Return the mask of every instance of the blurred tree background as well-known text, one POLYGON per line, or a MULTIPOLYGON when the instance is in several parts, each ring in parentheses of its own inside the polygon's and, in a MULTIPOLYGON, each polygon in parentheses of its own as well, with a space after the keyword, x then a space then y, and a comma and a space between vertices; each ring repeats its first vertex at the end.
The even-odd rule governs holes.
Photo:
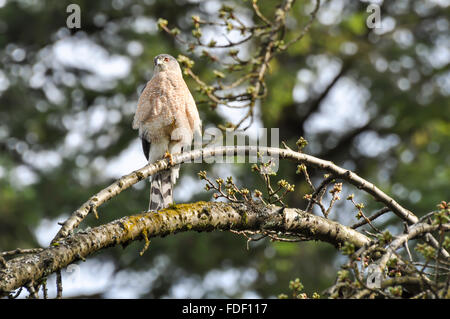
MULTIPOLYGON (((140 91, 151 77, 153 57, 161 53, 185 54, 195 61, 193 70, 204 78, 213 79, 214 63, 187 50, 185 46, 157 28, 157 20, 162 17, 191 38, 192 15, 212 19, 226 2, 244 22, 260 21, 252 9, 251 1, 126 0, 76 1, 0 0, 0 251, 48 245, 58 229, 57 224, 93 194, 121 176, 146 164, 136 133, 130 127, 140 91), (66 29, 67 5, 77 3, 81 9, 81 30, 66 29)), ((450 198, 450 75, 448 65, 450 60, 449 7, 446 1, 417 0, 373 1, 381 6, 382 28, 369 30, 366 25, 368 2, 344 0, 324 1, 310 30, 303 39, 272 60, 267 78, 268 96, 257 105, 253 127, 280 128, 281 139, 293 147, 300 135, 310 142, 304 151, 352 170, 379 187, 419 216, 433 210, 439 202, 450 198)), ((316 242, 286 243, 263 241, 252 243, 247 251, 245 239, 229 232, 185 233, 152 240, 149 250, 140 258, 139 253, 142 243, 134 243, 125 249, 113 248, 81 264, 81 273, 71 290, 70 273, 63 272, 65 296, 126 297, 272 297, 286 291, 290 280, 299 276, 307 293, 318 292, 333 284, 342 256, 330 245, 316 242)), ((182 167, 180 180, 175 189, 175 201, 182 202, 212 199, 195 176, 200 169, 207 170, 209 175, 224 177, 231 175, 242 185, 254 188, 262 186, 257 176, 250 173, 248 164, 189 164, 182 167)), ((142 211, 147 207, 149 183, 141 182, 100 209, 100 221, 88 216, 82 227, 92 226, 142 211)), ((204 127, 224 125, 244 114, 219 106, 213 109, 196 90, 196 82, 184 76, 197 101, 204 127)), ((281 163, 278 175, 297 185, 287 202, 290 206, 305 208, 303 195, 309 191, 307 183, 296 173, 294 163, 281 163)), ((314 2, 296 0, 286 23, 287 31, 299 30, 308 20, 314 2)), ((340 221, 355 221, 355 207, 342 203, 335 208, 343 214, 329 216, 340 221)), ((273 17, 278 1, 259 1, 261 12, 268 17, 273 17)), ((250 44, 241 48, 241 57, 250 57, 258 48, 250 44)), ((367 201, 366 208, 370 213, 381 207, 367 201)), ((205 38, 220 38, 220 34, 204 34, 205 38)), ((381 225, 385 227, 393 220, 384 218, 381 225)))

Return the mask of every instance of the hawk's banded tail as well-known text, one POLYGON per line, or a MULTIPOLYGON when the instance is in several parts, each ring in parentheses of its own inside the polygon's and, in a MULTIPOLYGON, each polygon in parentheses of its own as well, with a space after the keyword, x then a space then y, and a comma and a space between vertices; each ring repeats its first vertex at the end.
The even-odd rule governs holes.
POLYGON ((171 169, 159 172, 152 176, 151 186, 150 193, 150 197, 149 210, 156 211, 166 208, 173 203, 173 187, 171 175, 173 174, 171 169))

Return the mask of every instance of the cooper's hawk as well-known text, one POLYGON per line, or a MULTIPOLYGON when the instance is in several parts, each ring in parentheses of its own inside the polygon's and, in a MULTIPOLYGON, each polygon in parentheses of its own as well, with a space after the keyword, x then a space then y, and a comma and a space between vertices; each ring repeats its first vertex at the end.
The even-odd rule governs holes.
MULTIPOLYGON (((201 134, 201 123, 195 102, 183 78, 181 69, 176 59, 168 54, 162 54, 154 57, 154 71, 152 79, 147 83, 139 98, 137 109, 133 121, 133 129, 139 129, 139 135, 142 141, 143 150, 147 160, 151 163, 176 153, 180 153, 190 147, 195 134, 201 134)), ((151 184, 149 210, 157 211, 170 205, 173 201, 173 187, 179 174, 179 165, 168 170, 152 175, 151 184)))

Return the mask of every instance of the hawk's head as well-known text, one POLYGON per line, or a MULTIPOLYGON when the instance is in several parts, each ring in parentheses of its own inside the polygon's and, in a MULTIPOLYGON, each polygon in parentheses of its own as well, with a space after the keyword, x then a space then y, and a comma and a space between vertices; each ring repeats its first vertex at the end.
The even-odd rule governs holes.
POLYGON ((181 73, 181 69, 176 59, 170 55, 166 54, 160 54, 154 58, 155 72, 156 73, 163 71, 170 71, 177 72, 181 73))

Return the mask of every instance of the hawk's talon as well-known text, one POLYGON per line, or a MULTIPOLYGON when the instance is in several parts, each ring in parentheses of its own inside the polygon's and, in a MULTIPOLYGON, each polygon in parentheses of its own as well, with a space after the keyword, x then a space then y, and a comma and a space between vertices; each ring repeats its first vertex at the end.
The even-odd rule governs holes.
POLYGON ((166 152, 164 155, 164 159, 167 159, 168 157, 170 165, 173 166, 174 164, 172 154, 167 151, 166 152))

